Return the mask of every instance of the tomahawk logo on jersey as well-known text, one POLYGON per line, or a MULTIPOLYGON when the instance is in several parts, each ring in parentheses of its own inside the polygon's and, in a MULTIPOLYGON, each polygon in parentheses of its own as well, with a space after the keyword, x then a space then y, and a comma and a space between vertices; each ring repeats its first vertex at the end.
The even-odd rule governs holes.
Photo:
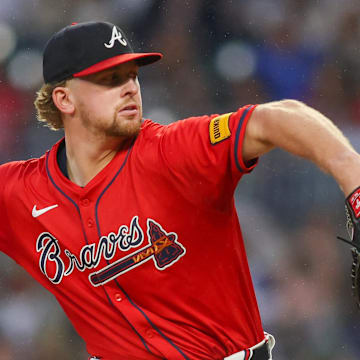
POLYGON ((246 125, 255 106, 246 106, 233 113, 188 118, 166 126, 145 119, 138 137, 126 149, 119 151, 112 161, 83 188, 69 180, 59 168, 65 141, 60 141, 40 159, 9 163, 0 167, 0 248, 22 266, 45 287, 54 294, 85 342, 89 353, 104 360, 123 358, 131 360, 179 359, 206 360, 223 358, 262 341, 264 336, 249 271, 243 242, 233 199, 233 193, 241 176, 255 168, 256 160, 245 164, 242 158, 242 146, 246 125))

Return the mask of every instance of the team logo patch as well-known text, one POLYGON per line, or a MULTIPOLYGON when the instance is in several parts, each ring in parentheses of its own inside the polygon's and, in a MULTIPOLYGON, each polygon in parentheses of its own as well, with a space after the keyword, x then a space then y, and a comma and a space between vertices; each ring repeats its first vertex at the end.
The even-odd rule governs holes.
POLYGON ((157 269, 162 270, 170 266, 185 254, 185 248, 179 243, 177 243, 177 235, 174 233, 166 233, 159 224, 152 220, 148 219, 148 233, 149 245, 130 255, 117 261, 95 273, 90 274, 89 279, 93 286, 98 286, 110 281, 128 271, 140 265, 144 262, 153 259, 154 262, 157 269))
POLYGON ((351 197, 349 201, 355 214, 356 218, 359 218, 360 214, 360 190, 356 190, 351 196, 351 197))
POLYGON ((212 119, 210 123, 209 128, 210 141, 213 145, 222 141, 230 137, 231 133, 229 127, 229 118, 232 113, 228 113, 216 117, 212 119))
POLYGON ((118 30, 116 26, 113 26, 111 38, 109 42, 110 43, 104 43, 105 47, 107 48, 111 48, 114 46, 116 39, 121 45, 126 46, 127 46, 127 42, 121 33, 119 29, 118 30))
MULTIPOLYGON (((40 253, 39 264, 41 272, 54 284, 58 284, 62 282, 63 277, 69 276, 75 269, 82 272, 88 269, 93 269, 97 268, 102 258, 110 262, 119 250, 126 251, 142 245, 145 237, 142 229, 139 224, 137 216, 133 216, 129 226, 121 225, 117 233, 110 232, 107 236, 102 236, 97 244, 89 244, 82 247, 79 255, 72 254, 68 249, 64 249, 64 253, 69 261, 64 261, 61 255, 62 251, 58 240, 51 234, 47 232, 40 234, 37 240, 36 249, 40 253)), ((147 219, 147 230, 148 244, 126 256, 90 274, 89 279, 90 283, 95 287, 104 284, 152 259, 157 270, 163 270, 169 267, 179 260, 186 253, 186 249, 177 241, 178 235, 173 232, 167 232, 155 221, 151 219, 147 219)))

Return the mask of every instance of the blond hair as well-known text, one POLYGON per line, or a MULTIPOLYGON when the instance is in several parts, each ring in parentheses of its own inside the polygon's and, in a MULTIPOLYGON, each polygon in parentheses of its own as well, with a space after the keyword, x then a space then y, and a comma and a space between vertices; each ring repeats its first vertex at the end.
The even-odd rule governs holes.
POLYGON ((63 128, 63 123, 60 110, 56 106, 53 101, 52 95, 53 91, 56 87, 65 87, 67 79, 60 82, 44 84, 38 92, 37 90, 36 97, 34 103, 37 113, 37 117, 38 121, 46 123, 45 126, 46 126, 53 130, 58 130, 63 128))

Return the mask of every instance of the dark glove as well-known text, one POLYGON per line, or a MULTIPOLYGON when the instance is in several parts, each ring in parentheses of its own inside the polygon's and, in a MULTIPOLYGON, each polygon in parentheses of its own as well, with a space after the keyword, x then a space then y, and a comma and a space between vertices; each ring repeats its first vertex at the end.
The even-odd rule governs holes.
POLYGON ((341 237, 336 237, 339 239, 351 245, 352 246, 351 251, 353 260, 351 273, 352 287, 354 297, 357 304, 360 309, 360 187, 358 187, 346 198, 345 203, 345 211, 347 220, 346 225, 347 230, 350 238, 350 241, 341 237))

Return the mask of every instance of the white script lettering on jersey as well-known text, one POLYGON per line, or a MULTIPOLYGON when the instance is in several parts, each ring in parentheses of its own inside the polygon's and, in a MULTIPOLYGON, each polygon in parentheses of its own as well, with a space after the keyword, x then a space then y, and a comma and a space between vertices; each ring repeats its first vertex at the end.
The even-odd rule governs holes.
POLYGON ((105 47, 110 48, 112 48, 114 45, 116 40, 118 40, 123 46, 127 46, 127 42, 123 37, 120 31, 114 26, 112 30, 112 35, 110 40, 109 43, 104 43, 105 47))
MULTIPOLYGON (((36 251, 40 253, 39 262, 39 266, 42 273, 54 284, 60 284, 64 276, 67 277, 76 269, 82 273, 87 269, 92 269, 97 268, 102 259, 109 261, 113 259, 118 250, 125 252, 142 244, 144 239, 144 232, 140 226, 138 216, 134 216, 130 222, 129 226, 125 225, 120 226, 117 233, 112 232, 105 236, 101 236, 98 243, 89 244, 85 245, 81 248, 80 253, 76 255, 67 249, 62 250, 58 239, 49 232, 44 232, 39 235, 36 242, 36 251)), ((139 250, 120 259, 91 275, 90 281, 93 286, 98 286, 103 284, 142 264, 148 260, 153 259, 157 269, 163 270, 170 266, 186 253, 185 249, 177 240, 177 234, 173 232, 168 233, 155 221, 151 219, 147 219, 147 232, 149 243, 139 250)))

